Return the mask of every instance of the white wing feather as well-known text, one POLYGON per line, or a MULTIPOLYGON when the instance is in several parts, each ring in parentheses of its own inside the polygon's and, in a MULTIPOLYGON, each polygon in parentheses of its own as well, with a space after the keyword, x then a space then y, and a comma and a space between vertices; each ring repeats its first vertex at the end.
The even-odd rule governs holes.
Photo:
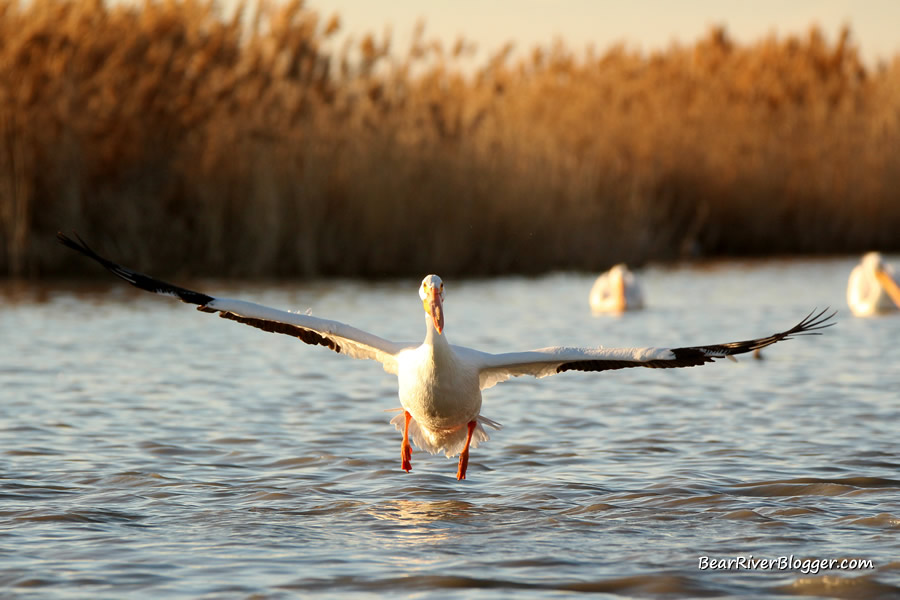
POLYGON ((458 346, 453 346, 455 352, 479 366, 480 389, 487 389, 512 377, 527 375, 539 378, 557 374, 557 368, 566 363, 595 360, 614 361, 625 361, 638 363, 656 360, 671 360, 676 357, 671 350, 660 348, 601 348, 551 347, 529 351, 497 354, 492 354, 458 346))
POLYGON ((399 343, 388 340, 340 322, 276 309, 246 301, 223 298, 213 298, 204 308, 235 314, 246 318, 257 319, 296 326, 317 333, 334 341, 340 348, 340 353, 353 358, 377 360, 383 364, 385 372, 397 374, 397 355, 404 349, 418 346, 414 343, 399 343))

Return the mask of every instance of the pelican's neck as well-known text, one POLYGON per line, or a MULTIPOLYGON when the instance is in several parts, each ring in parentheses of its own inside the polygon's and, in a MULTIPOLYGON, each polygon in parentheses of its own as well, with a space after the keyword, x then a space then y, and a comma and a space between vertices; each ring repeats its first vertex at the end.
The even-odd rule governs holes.
POLYGON ((445 349, 449 349, 449 344, 444 334, 438 333, 434 326, 433 322, 430 316, 426 314, 425 318, 426 328, 426 332, 424 344, 431 346, 437 351, 445 349))

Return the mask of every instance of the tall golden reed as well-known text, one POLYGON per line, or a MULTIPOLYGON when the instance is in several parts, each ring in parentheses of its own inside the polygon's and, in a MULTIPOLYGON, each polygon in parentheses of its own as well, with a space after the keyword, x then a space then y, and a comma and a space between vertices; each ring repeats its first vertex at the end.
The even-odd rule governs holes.
POLYGON ((56 229, 73 230, 117 258, 155 273, 231 276, 395 276, 435 272, 451 275, 599 268, 623 260, 635 263, 703 256, 900 250, 900 58, 874 69, 866 69, 847 30, 832 44, 820 32, 740 46, 718 28, 694 44, 646 54, 616 46, 601 53, 575 53, 561 44, 534 50, 527 58, 512 60, 507 47, 471 73, 458 66, 468 47, 462 40, 449 50, 418 35, 406 55, 391 53, 389 38, 370 36, 334 50, 330 38, 339 27, 339 19, 322 20, 298 1, 258 5, 225 19, 210 1, 186 0, 107 5, 99 0, 0 0, 0 275, 68 275, 86 267, 54 244, 56 229))

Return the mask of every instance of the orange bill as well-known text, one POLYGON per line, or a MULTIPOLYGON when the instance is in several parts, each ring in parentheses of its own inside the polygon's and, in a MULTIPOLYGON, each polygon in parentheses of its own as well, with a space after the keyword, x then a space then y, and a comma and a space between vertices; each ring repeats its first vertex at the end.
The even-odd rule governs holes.
POLYGON ((886 292, 896 305, 900 309, 900 287, 887 272, 881 269, 877 269, 875 272, 875 276, 886 292))

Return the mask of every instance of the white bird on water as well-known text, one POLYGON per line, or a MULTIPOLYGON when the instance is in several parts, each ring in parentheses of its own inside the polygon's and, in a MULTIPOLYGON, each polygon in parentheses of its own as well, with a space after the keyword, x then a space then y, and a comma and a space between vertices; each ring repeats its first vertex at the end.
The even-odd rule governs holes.
POLYGON ((643 291, 637 278, 628 268, 625 264, 618 264, 599 276, 595 281, 589 295, 589 302, 592 312, 596 314, 607 313, 620 313, 630 310, 642 309, 644 305, 643 291))
POLYGON ((880 252, 869 252, 862 257, 861 261, 851 272, 848 283, 847 294, 847 303, 855 316, 871 316, 876 314, 896 311, 900 306, 900 285, 891 265, 885 263, 880 252))
POLYGON ((666 368, 699 366, 719 358, 750 352, 798 335, 818 335, 817 330, 830 326, 834 313, 811 313, 791 329, 767 337, 739 342, 677 348, 590 348, 554 347, 522 352, 492 354, 448 343, 444 331, 444 285, 437 275, 426 275, 418 289, 425 313, 426 331, 423 343, 401 343, 390 341, 339 322, 275 309, 244 301, 215 297, 169 284, 126 268, 96 254, 79 237, 77 242, 59 232, 59 242, 95 260, 117 276, 138 288, 198 305, 199 310, 271 332, 295 336, 307 344, 324 346, 351 357, 378 360, 386 371, 398 376, 401 413, 391 421, 403 434, 401 446, 401 469, 411 471, 411 439, 419 448, 435 453, 442 451, 449 457, 459 454, 457 479, 465 479, 470 449, 489 438, 483 426, 499 429, 499 424, 481 414, 482 391, 510 378, 525 375, 543 377, 569 371, 601 371, 635 367, 666 368))

